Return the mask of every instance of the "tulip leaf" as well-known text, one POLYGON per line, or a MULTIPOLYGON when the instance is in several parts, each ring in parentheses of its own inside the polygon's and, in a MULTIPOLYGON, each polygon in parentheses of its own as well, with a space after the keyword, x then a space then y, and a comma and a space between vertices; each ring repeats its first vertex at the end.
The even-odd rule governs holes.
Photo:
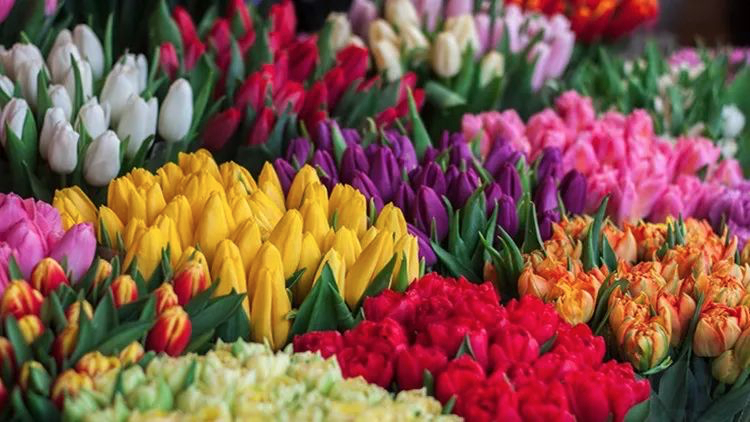
MULTIPOLYGON (((118 315, 118 321, 129 321, 135 319, 136 316, 139 315, 139 311, 144 307, 144 305, 149 298, 145 296, 143 296, 134 301, 120 306, 117 311, 118 315)), ((111 292, 108 294, 111 295, 111 292)))
POLYGON ((212 339, 215 333, 215 329, 211 329, 205 332, 200 336, 195 338, 191 337, 191 340, 183 352, 184 354, 191 353, 202 353, 209 347, 211 339, 212 339))
POLYGON ((555 334, 541 345, 540 344, 539 354, 540 356, 550 351, 551 349, 554 345, 558 336, 557 332, 555 334))
POLYGON ((226 91, 229 98, 232 99, 236 86, 244 79, 245 73, 245 64, 240 49, 236 40, 232 36, 231 40, 230 51, 230 61, 225 80, 226 86, 226 91))
POLYGON ((689 352, 680 357, 677 362, 665 371, 659 381, 658 390, 658 396, 666 408, 669 409, 673 420, 684 420, 686 415, 684 415, 687 402, 688 385, 688 377, 690 354, 689 352))
POLYGON ((20 385, 16 385, 10 395, 14 418, 16 420, 24 421, 33 422, 38 419, 33 418, 26 406, 23 400, 22 391, 21 393, 20 385))
POLYGON ((0 107, 4 107, 12 98, 12 95, 8 95, 3 89, 0 89, 0 107))
POLYGON ((153 13, 149 18, 148 25, 148 35, 150 50, 157 48, 164 42, 169 42, 173 44, 179 52, 183 52, 182 38, 179 29, 177 25, 170 15, 169 8, 166 0, 159 0, 153 13))
POLYGON ((94 348, 96 335, 90 319, 88 317, 85 312, 80 312, 79 317, 79 324, 78 322, 79 329, 75 348, 70 356, 63 364, 63 369, 69 368, 75 365, 80 358, 94 348))
POLYGON ((526 215, 524 231, 524 240, 520 250, 524 253, 528 253, 539 250, 546 255, 546 253, 539 229, 535 204, 531 201, 527 195, 525 199, 526 203, 525 211, 526 215))
POLYGON ((436 255, 452 276, 457 277, 465 277, 470 281, 474 283, 480 283, 481 279, 474 271, 473 269, 467 267, 454 256, 440 246, 438 242, 434 240, 430 240, 430 243, 436 255))
POLYGON ((617 256, 611 246, 606 235, 602 235, 602 256, 601 258, 604 264, 606 265, 610 272, 616 271, 617 267, 617 256))
POLYGON ((467 98, 473 83, 476 83, 478 72, 476 73, 477 65, 474 59, 474 49, 470 44, 464 51, 461 60, 462 64, 459 73, 455 79, 453 86, 456 93, 463 98, 467 98))
POLYGON ((409 115, 412 125, 412 131, 415 149, 419 160, 421 160, 425 153, 428 147, 432 145, 429 135, 422 121, 411 89, 407 87, 407 94, 409 109, 409 115))
POLYGON ((43 122, 46 112, 48 108, 52 107, 52 102, 49 95, 48 90, 48 86, 49 82, 45 71, 42 67, 39 71, 37 75, 37 99, 36 97, 37 105, 37 121, 43 122))
POLYGON ((202 121, 210 116, 204 114, 213 90, 215 74, 213 66, 205 54, 203 55, 196 66, 193 70, 190 77, 190 83, 192 87, 201 87, 200 90, 194 100, 194 111, 190 128, 187 139, 194 140, 202 121))
POLYGON ((133 342, 138 340, 145 336, 154 324, 154 320, 138 321, 126 323, 107 333, 105 340, 98 345, 95 349, 106 355, 115 355, 123 349, 133 342))
POLYGON ((211 299, 205 309, 196 315, 190 318, 192 326, 191 340, 195 340, 210 330, 214 329, 231 317, 238 308, 241 308, 242 303, 246 296, 245 294, 240 294, 235 293, 211 299))
POLYGON ((188 314, 191 318, 198 315, 207 305, 215 290, 218 287, 219 283, 218 277, 207 289, 196 295, 184 306, 184 309, 188 314))
POLYGON ((426 97, 429 103, 434 105, 440 109, 445 109, 462 106, 466 105, 466 99, 462 96, 449 88, 433 80, 431 80, 426 83, 424 88, 426 97))
POLYGON ((15 357, 16 367, 20 369, 24 362, 32 359, 32 353, 31 349, 25 340, 21 332, 16 319, 13 315, 8 315, 5 320, 5 335, 8 339, 13 347, 15 357))
POLYGON ((393 287, 393 290, 402 293, 408 288, 410 280, 408 279, 407 258, 405 253, 402 253, 401 262, 396 281, 393 287))
POLYGON ((455 405, 457 398, 458 397, 454 395, 453 394, 443 407, 442 412, 443 415, 451 414, 455 405))
POLYGON ((426 390, 426 395, 431 396, 435 395, 434 394, 434 377, 431 372, 427 369, 423 369, 423 385, 426 390))
POLYGON ((117 313, 112 295, 107 295, 97 306, 93 316, 92 323, 93 328, 96 335, 96 342, 101 341, 110 335, 112 330, 118 326, 117 313))
POLYGON ((250 67, 247 72, 251 73, 254 72, 261 68, 262 65, 272 63, 273 59, 273 54, 270 48, 269 31, 268 27, 271 23, 265 23, 262 19, 259 22, 258 28, 256 28, 256 39, 249 51, 249 61, 250 67))
POLYGON ((138 365, 142 367, 144 369, 146 369, 151 362, 156 356, 156 353, 153 351, 147 351, 141 358, 138 362, 138 365))
POLYGON ((142 308, 137 321, 148 321, 155 320, 157 316, 156 311, 156 294, 148 294, 145 303, 142 308))
POLYGON ((330 265, 326 262, 319 277, 314 284, 312 289, 299 308, 294 319, 290 333, 290 337, 312 331, 344 329, 352 328, 355 324, 352 314, 340 294, 330 265))
POLYGON ((71 100, 73 101, 72 116, 77 116, 80 109, 83 106, 84 102, 83 84, 79 66, 78 67, 78 62, 71 53, 70 59, 71 63, 71 67, 73 71, 74 77, 74 94, 71 100))
POLYGON ((650 399, 647 399, 636 405, 631 408, 625 416, 624 422, 647 422, 649 415, 650 399))
POLYGON ((291 275, 286 281, 285 286, 286 284, 286 289, 290 289, 300 280, 306 269, 307 268, 302 268, 291 275))
POLYGON ((113 63, 113 25, 114 13, 110 13, 108 16, 105 29, 103 46, 104 52, 104 58, 103 75, 108 75, 113 63))
POLYGON ((60 412, 50 399, 32 391, 26 392, 26 401, 29 410, 34 420, 38 421, 45 420, 60 420, 60 412))
POLYGON ((249 342, 251 337, 250 326, 250 322, 247 315, 242 307, 238 307, 234 314, 223 323, 217 327, 216 332, 217 337, 221 338, 224 342, 234 342, 241 338, 249 342))
POLYGON ((471 345, 471 342, 468 334, 465 334, 463 339, 455 356, 454 359, 458 359, 460 357, 464 355, 469 355, 472 359, 476 360, 476 356, 471 345))
POLYGON ((584 244, 582 258, 585 270, 588 271, 594 268, 598 268, 601 264, 601 257, 599 247, 600 244, 601 228, 609 199, 609 196, 605 196, 600 205, 592 223, 589 228, 584 244))
POLYGON ((609 309, 608 302, 609 304, 609 297, 616 288, 623 288, 627 286, 627 282, 623 280, 612 281, 614 273, 609 273, 601 285, 594 309, 594 312, 589 324, 592 330, 596 330, 599 324, 605 319, 605 315, 609 309))
POLYGON ((347 148, 347 146, 338 124, 332 124, 331 137, 334 155, 335 160, 337 165, 341 166, 341 160, 344 153, 347 148))
POLYGON ((323 26, 318 33, 317 45, 319 53, 319 61, 313 74, 308 83, 313 83, 313 82, 321 79, 325 74, 334 64, 334 57, 331 39, 333 24, 330 20, 326 20, 323 26))
POLYGON ((54 291, 49 295, 48 295, 42 307, 42 320, 46 323, 52 322, 57 329, 59 331, 66 327, 68 323, 66 316, 58 295, 56 291, 54 291))
POLYGON ((22 273, 18 265, 14 255, 11 255, 8 260, 8 275, 11 280, 24 280, 25 278, 22 273))

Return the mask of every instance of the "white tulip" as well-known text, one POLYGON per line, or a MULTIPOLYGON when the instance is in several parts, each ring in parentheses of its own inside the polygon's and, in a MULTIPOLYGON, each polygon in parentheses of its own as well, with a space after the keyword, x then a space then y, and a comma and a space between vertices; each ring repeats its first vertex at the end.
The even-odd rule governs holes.
POLYGON ((8 102, 3 110, 2 116, 2 120, 0 123, 0 141, 2 142, 2 146, 5 147, 7 142, 6 135, 8 130, 14 134, 17 138, 22 139, 25 120, 28 113, 30 113, 29 107, 26 101, 21 98, 13 98, 8 102))
POLYGON ((394 81, 399 79, 403 74, 403 69, 401 64, 401 60, 399 52, 396 46, 391 42, 385 39, 378 41, 372 45, 372 53, 375 59, 376 65, 379 71, 384 72, 388 81, 394 81))
MULTIPOLYGON (((93 77, 91 67, 87 61, 82 60, 77 62, 78 68, 80 74, 83 97, 84 101, 92 96, 93 86, 93 77)), ((71 65, 64 79, 63 84, 68 92, 70 98, 75 98, 75 70, 71 65)))
POLYGON ((401 30, 401 35, 404 47, 406 51, 419 50, 425 50, 429 48, 429 43, 427 39, 421 30, 417 27, 413 25, 404 25, 401 30))
POLYGON ((88 148, 85 154, 83 167, 85 180, 90 184, 98 187, 105 186, 120 173, 120 141, 115 132, 108 130, 95 139, 88 148))
POLYGON ((724 105, 721 111, 722 130, 724 138, 735 138, 740 135, 745 125, 745 117, 741 110, 734 104, 724 105))
POLYGON ((127 153, 127 157, 133 157, 137 152, 144 140, 155 133, 157 120, 158 108, 158 103, 156 98, 152 98, 147 102, 142 98, 136 95, 132 95, 128 101, 120 121, 117 126, 117 134, 120 139, 124 140, 129 138, 127 153))
POLYGON ((137 68, 130 65, 117 63, 119 64, 115 65, 106 78, 99 97, 102 104, 108 104, 110 108, 112 116, 112 122, 116 125, 119 121, 127 102, 131 95, 136 95, 140 92, 138 88, 139 81, 139 77, 137 68))
POLYGON ((387 20, 396 27, 401 28, 406 25, 420 26, 420 20, 415 7, 410 0, 386 0, 385 7, 385 15, 387 20))
POLYGON ((45 160, 48 159, 48 151, 58 124, 61 123, 67 123, 63 109, 58 107, 51 107, 46 110, 42 128, 39 138, 39 153, 45 160))
POLYGON ((479 36, 476 27, 473 16, 467 14, 449 18, 445 24, 445 29, 453 34, 455 37, 461 52, 465 51, 467 48, 471 47, 473 52, 478 52, 480 48, 479 36))
POLYGON ((51 74, 52 81, 55 83, 60 83, 65 80, 65 78, 72 65, 71 61, 75 59, 76 63, 81 61, 81 56, 77 47, 72 43, 67 43, 59 45, 52 49, 47 58, 47 64, 49 67, 51 74))
POLYGON ((64 86, 60 85, 50 85, 48 89, 48 93, 53 107, 57 107, 62 109, 66 120, 70 121, 72 117, 72 103, 71 98, 68 93, 64 86))
POLYGON ((101 42, 91 28, 87 25, 83 24, 79 24, 74 28, 73 35, 73 41, 77 47, 82 57, 90 63, 95 80, 101 78, 104 67, 104 51, 101 42))
POLYGON ((38 84, 37 83, 38 73, 43 69, 39 62, 33 61, 24 61, 17 70, 16 81, 20 86, 22 95, 32 107, 36 106, 38 84))
POLYGON ((138 73, 138 92, 139 94, 146 88, 148 75, 148 63, 146 57, 142 54, 137 55, 131 54, 125 54, 123 63, 132 66, 137 69, 138 73))
POLYGON ((345 13, 331 13, 327 19, 332 24, 330 37, 331 45, 334 51, 338 51, 343 48, 348 44, 352 34, 351 25, 345 13))
POLYGON ((67 28, 60 31, 57 36, 51 50, 59 46, 67 44, 73 44, 73 38, 70 30, 67 29, 67 28))
POLYGON ((93 97, 86 103, 79 110, 76 122, 76 126, 80 131, 85 129, 90 138, 94 139, 107 130, 109 126, 110 116, 109 106, 105 104, 100 105, 95 97, 93 97))
POLYGON ((34 61, 39 63, 44 67, 44 60, 40 51, 37 47, 31 44, 15 43, 12 48, 3 55, 3 65, 5 72, 10 79, 15 80, 16 76, 16 69, 18 69, 23 62, 30 61, 34 61))
POLYGON ((76 167, 78 159, 77 155, 79 135, 68 122, 63 121, 56 125, 55 130, 48 148, 48 162, 51 169, 58 174, 71 174, 76 167))
POLYGON ((382 19, 378 19, 370 24, 368 31, 368 40, 371 46, 379 41, 386 40, 396 45, 399 43, 399 39, 393 29, 388 22, 382 19))
POLYGON ((8 77, 4 75, 0 75, 0 90, 2 90, 7 96, 12 97, 14 92, 14 83, 8 77))
POLYGON ((480 80, 479 86, 483 87, 497 78, 501 77, 504 72, 504 58, 502 54, 493 50, 486 54, 482 59, 480 63, 479 82, 480 80))
POLYGON ((461 52, 455 36, 452 32, 445 31, 438 35, 432 48, 432 68, 440 77, 449 78, 455 76, 459 72, 461 64, 461 52))
POLYGON ((181 78, 172 83, 162 104, 159 114, 158 125, 159 135, 168 142, 177 142, 183 139, 187 134, 192 121, 193 111, 193 95, 191 85, 184 79, 181 78))

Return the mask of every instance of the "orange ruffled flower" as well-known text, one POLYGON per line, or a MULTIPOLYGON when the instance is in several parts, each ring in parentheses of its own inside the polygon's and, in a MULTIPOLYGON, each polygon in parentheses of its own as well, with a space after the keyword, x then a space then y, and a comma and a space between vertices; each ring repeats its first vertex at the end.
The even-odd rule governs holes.
POLYGON ((716 357, 733 347, 741 332, 737 310, 727 306, 719 304, 709 304, 702 312, 698 321, 693 341, 693 349, 696 356, 707 357, 716 357))

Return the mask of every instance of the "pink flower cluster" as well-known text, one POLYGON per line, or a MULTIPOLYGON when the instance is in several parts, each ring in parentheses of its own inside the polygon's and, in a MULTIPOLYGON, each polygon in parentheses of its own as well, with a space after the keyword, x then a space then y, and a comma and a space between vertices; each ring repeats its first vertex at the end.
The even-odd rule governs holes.
POLYGON ((693 215, 704 193, 716 183, 732 186, 742 181, 741 169, 736 159, 720 160, 720 151, 709 139, 682 137, 674 141, 654 134, 651 116, 641 109, 627 115, 612 111, 597 116, 590 99, 570 90, 558 98, 554 109, 547 109, 532 116, 525 125, 513 110, 502 112, 493 111, 475 115, 464 115, 462 123, 464 135, 470 140, 481 133, 482 154, 486 154, 495 140, 506 139, 533 162, 545 148, 556 147, 562 151, 564 171, 576 169, 587 177, 588 189, 586 212, 593 213, 605 195, 611 195, 608 214, 619 223, 644 219, 660 222, 669 215, 688 217, 693 215))
POLYGON ((9 282, 9 274, 8 267, 11 256, 14 258, 24 278, 28 279, 37 263, 45 257, 50 257, 61 263, 65 262, 67 270, 72 276, 75 281, 88 270, 94 258, 96 247, 96 238, 92 224, 88 223, 79 224, 70 228, 67 232, 63 230, 60 216, 57 210, 49 204, 29 198, 25 200, 13 193, 0 195, 0 297, 9 282))

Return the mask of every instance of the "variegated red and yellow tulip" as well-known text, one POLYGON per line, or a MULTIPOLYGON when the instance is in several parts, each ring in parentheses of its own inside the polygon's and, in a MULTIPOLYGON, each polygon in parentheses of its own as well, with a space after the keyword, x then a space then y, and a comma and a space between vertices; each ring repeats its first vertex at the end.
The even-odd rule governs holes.
POLYGON ((145 353, 144 349, 140 342, 134 341, 124 348, 120 353, 118 357, 120 362, 123 366, 136 363, 142 358, 145 353))
POLYGON ((165 311, 170 308, 174 306, 179 306, 179 301, 177 296, 171 284, 165 282, 158 288, 152 293, 155 297, 156 301, 155 305, 156 309, 156 314, 161 315, 165 311))
POLYGON ((19 319, 25 315, 39 315, 42 303, 44 299, 41 293, 24 280, 13 280, 6 288, 0 301, 0 315, 4 317, 10 315, 12 315, 19 319))
POLYGON ((148 349, 158 353, 163 352, 171 356, 177 356, 181 354, 189 342, 192 331, 192 325, 187 313, 179 306, 173 306, 162 313, 157 319, 155 324, 148 333, 146 343, 148 349))
POLYGON ((57 335, 52 347, 52 354, 60 366, 63 361, 71 355, 76 346, 78 340, 79 328, 78 324, 70 323, 57 335))
POLYGON ((91 305, 88 301, 84 300, 79 300, 69 305, 65 312, 66 319, 69 324, 78 324, 80 319, 80 313, 82 309, 89 320, 93 317, 93 309, 91 305))
POLYGON ((80 360, 76 363, 75 368, 79 373, 88 375, 93 378, 100 374, 102 374, 112 369, 120 367, 121 363, 120 359, 118 357, 106 356, 98 351, 93 351, 82 356, 80 360))
POLYGON ((59 375, 52 386, 51 391, 51 398, 58 408, 62 408, 63 402, 66 396, 74 397, 83 389, 93 389, 93 381, 88 375, 78 372, 72 369, 68 369, 59 375))
POLYGON ((31 284, 33 288, 40 291, 42 295, 46 296, 63 284, 69 284, 69 281, 61 265, 57 263, 54 259, 48 257, 41 260, 36 266, 32 272, 31 277, 31 284))
POLYGON ((37 315, 29 314, 24 316, 18 320, 18 326, 21 333, 23 337, 27 344, 31 344, 45 331, 45 326, 41 320, 37 315))

